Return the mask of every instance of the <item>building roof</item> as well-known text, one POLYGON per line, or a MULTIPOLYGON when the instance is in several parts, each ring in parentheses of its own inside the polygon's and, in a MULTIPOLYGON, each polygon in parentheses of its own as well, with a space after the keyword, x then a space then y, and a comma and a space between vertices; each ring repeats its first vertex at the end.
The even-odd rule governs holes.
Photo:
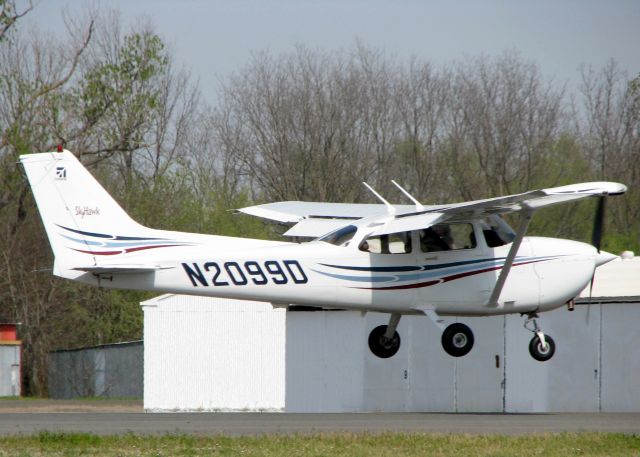
MULTIPOLYGON (((597 267, 593 285, 592 297, 604 298, 621 297, 640 297, 640 257, 634 257, 626 259, 618 258, 598 268, 597 267)), ((581 298, 589 298, 589 285, 580 294, 581 298)))

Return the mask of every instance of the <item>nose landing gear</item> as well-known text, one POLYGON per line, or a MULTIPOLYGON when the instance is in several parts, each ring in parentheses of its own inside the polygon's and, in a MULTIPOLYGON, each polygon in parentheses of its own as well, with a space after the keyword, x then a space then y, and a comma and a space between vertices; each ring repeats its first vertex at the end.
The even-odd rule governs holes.
POLYGON ((545 335, 538 325, 537 322, 538 315, 535 313, 529 313, 523 327, 534 333, 534 336, 530 342, 529 349, 530 354, 535 360, 543 362, 552 358, 555 352, 555 348, 556 348, 554 340, 549 335, 545 335))

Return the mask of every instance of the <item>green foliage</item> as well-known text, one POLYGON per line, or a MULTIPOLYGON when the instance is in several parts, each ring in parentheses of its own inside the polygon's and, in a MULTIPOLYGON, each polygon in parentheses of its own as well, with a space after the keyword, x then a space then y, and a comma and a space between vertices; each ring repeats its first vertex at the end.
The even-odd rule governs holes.
POLYGON ((145 128, 153 117, 153 112, 158 106, 161 88, 155 80, 167 71, 168 59, 163 42, 157 35, 148 32, 130 34, 125 37, 115 56, 95 63, 84 75, 77 87, 70 91, 66 101, 70 109, 75 110, 82 114, 82 118, 85 125, 94 127, 99 126, 103 137, 102 141, 112 144, 116 150, 129 151, 135 149, 144 142, 145 128))
POLYGON ((0 0, 0 43, 8 39, 7 33, 14 25, 19 15, 16 9, 15 0, 0 0))

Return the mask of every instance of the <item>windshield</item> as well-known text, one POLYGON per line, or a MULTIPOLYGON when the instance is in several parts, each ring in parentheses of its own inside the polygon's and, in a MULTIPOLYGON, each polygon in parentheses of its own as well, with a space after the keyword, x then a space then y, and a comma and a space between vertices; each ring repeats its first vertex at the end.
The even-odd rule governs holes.
POLYGON ((349 225, 331 232, 317 239, 320 241, 326 242, 338 246, 347 246, 349 241, 353 238, 357 230, 357 227, 353 225, 349 225))
POLYGON ((481 227, 487 246, 491 248, 509 244, 515 237, 515 233, 507 223, 503 219, 496 215, 494 215, 481 221, 481 227))

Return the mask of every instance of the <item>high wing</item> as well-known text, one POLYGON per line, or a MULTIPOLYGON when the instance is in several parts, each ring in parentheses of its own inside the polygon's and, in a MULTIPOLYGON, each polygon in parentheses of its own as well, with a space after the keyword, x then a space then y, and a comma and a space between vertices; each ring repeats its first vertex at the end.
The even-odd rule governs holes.
POLYGON ((545 189, 535 190, 519 194, 447 205, 426 206, 418 210, 414 205, 394 205, 395 214, 390 214, 385 204, 358 204, 305 202, 293 201, 273 203, 242 208, 236 211, 287 224, 296 224, 284 235, 306 237, 317 237, 337 228, 361 219, 373 219, 380 218, 382 222, 373 234, 379 235, 397 232, 421 229, 441 222, 459 219, 481 218, 488 215, 524 211, 532 211, 548 206, 584 198, 623 194, 627 189, 625 185, 613 182, 590 182, 545 189))

